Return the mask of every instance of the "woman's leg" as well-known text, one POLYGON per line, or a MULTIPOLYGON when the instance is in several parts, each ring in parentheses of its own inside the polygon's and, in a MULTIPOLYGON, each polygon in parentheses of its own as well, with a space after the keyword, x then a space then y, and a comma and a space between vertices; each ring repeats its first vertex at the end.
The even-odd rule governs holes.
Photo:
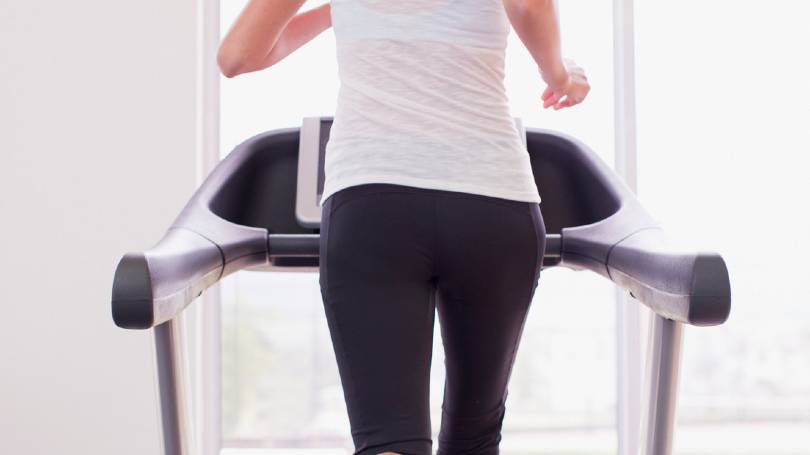
POLYGON ((438 253, 437 260, 439 294, 437 304, 445 353, 446 376, 441 427, 438 445, 438 455, 498 455, 508 383, 526 318, 539 278, 545 244, 545 228, 538 204, 474 195, 455 195, 437 198, 438 253))
POLYGON ((367 184, 347 188, 334 194, 324 203, 321 222, 320 281, 325 311, 338 365, 357 455, 368 455, 390 452, 412 455, 431 455, 432 447, 429 402, 429 381, 435 308, 435 282, 433 278, 434 212, 433 200, 402 187, 384 184, 367 184))

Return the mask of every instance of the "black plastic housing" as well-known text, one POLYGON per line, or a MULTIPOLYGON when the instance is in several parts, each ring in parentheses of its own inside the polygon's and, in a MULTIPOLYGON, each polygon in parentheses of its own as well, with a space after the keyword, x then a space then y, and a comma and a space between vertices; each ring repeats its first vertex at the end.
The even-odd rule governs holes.
MULTIPOLYGON (((172 224, 163 239, 148 251, 128 253, 121 258, 115 273, 112 292, 112 315, 117 326, 132 329, 146 329, 171 319, 210 286, 231 273, 247 268, 269 270, 292 267, 318 267, 318 230, 300 226, 295 215, 299 128, 287 128, 260 134, 242 143, 217 165, 172 224)), ((541 208, 548 235, 556 240, 547 244, 556 251, 544 258, 543 267, 560 266, 590 270, 608 278, 663 317, 695 325, 716 325, 725 322, 730 312, 730 285, 726 264, 718 253, 687 250, 669 240, 661 226, 649 215, 619 176, 585 144, 570 136, 550 130, 527 127, 527 147, 536 181, 542 197, 541 208)))

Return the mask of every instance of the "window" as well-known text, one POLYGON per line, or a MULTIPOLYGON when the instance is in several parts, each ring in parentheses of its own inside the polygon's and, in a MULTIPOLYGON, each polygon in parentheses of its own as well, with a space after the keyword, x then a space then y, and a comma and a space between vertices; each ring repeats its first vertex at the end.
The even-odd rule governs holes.
POLYGON ((732 287, 732 310, 728 323, 716 328, 685 327, 677 426, 674 447, 676 454, 787 454, 810 453, 810 382, 810 310, 806 297, 806 259, 810 253, 810 217, 807 210, 807 166, 796 165, 810 148, 808 76, 810 63, 797 44, 810 42, 803 2, 782 0, 765 3, 726 0, 636 3, 639 197, 674 236, 690 244, 720 252, 728 264, 732 287))

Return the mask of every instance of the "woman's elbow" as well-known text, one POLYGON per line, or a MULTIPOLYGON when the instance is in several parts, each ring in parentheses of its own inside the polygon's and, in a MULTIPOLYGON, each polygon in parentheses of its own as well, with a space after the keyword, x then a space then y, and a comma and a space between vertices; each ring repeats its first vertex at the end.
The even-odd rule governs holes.
POLYGON ((220 45, 217 55, 217 63, 221 72, 225 77, 230 78, 259 69, 262 59, 257 53, 238 44, 226 40, 220 45))
POLYGON ((221 72, 225 77, 230 78, 234 77, 242 73, 245 66, 245 58, 241 53, 234 50, 223 44, 218 50, 217 57, 217 64, 221 72))

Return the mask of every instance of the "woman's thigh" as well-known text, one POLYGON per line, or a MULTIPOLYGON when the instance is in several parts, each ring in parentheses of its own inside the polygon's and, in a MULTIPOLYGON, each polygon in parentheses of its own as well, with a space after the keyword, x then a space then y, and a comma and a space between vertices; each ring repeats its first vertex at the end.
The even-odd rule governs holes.
POLYGON ((363 185, 340 190, 325 202, 321 227, 320 278, 324 307, 338 365, 357 455, 374 454, 385 451, 424 455, 431 454, 431 428, 429 404, 429 381, 435 308, 435 284, 433 280, 434 210, 432 200, 423 194, 400 191, 390 185, 363 185))
POLYGON ((438 199, 438 299, 437 304, 445 353, 446 380, 444 389, 442 421, 439 436, 439 455, 456 453, 497 454, 510 375, 527 315, 539 278, 545 244, 545 228, 538 204, 477 196, 450 196, 438 199))

